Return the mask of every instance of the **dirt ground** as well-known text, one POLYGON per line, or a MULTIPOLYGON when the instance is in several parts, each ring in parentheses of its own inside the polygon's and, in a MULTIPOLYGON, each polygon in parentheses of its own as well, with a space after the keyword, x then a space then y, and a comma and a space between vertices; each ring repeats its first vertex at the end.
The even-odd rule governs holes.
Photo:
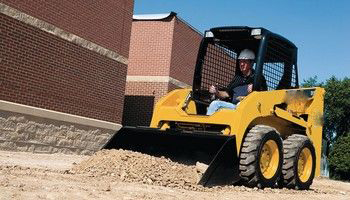
POLYGON ((111 150, 113 151, 101 151, 91 156, 78 156, 58 154, 36 154, 20 152, 12 152, 0 151, 0 199, 116 199, 230 199, 322 199, 350 199, 350 183, 335 181, 322 178, 316 178, 309 191, 300 191, 284 189, 266 189, 248 188, 241 186, 231 186, 208 188, 204 188, 196 185, 199 173, 195 166, 186 166, 176 163, 164 158, 158 158, 133 152, 111 150))

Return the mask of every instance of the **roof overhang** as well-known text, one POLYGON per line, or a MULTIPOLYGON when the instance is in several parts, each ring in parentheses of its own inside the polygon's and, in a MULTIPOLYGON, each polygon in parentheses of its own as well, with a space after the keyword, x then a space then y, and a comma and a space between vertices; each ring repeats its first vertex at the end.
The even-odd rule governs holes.
POLYGON ((166 20, 173 17, 177 15, 177 13, 173 12, 169 12, 171 13, 152 14, 147 14, 133 15, 133 20, 142 21, 159 21, 166 20))

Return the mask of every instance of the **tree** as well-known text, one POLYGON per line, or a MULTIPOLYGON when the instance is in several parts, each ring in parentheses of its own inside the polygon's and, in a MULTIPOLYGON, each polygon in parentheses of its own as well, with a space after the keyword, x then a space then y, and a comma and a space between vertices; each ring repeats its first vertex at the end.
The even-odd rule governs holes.
POLYGON ((343 136, 338 138, 333 147, 333 149, 329 156, 330 176, 332 179, 348 180, 349 182, 350 178, 350 135, 347 136, 343 136))
POLYGON ((347 134, 350 130, 350 79, 346 77, 342 80, 338 79, 333 76, 324 83, 323 82, 319 83, 316 76, 315 76, 303 81, 302 86, 305 87, 312 87, 319 86, 325 88, 326 92, 324 102, 325 107, 324 114, 324 136, 328 138, 332 144, 337 138, 347 134))
POLYGON ((302 85, 301 83, 302 88, 303 87, 322 87, 323 83, 324 84, 323 82, 319 83, 318 81, 318 77, 316 76, 312 77, 311 77, 305 80, 304 78, 302 85))
POLYGON ((350 180, 350 118, 350 79, 346 77, 342 80, 338 79, 333 76, 324 83, 318 83, 317 76, 304 80, 302 86, 307 87, 319 86, 324 87, 326 91, 324 103, 325 107, 324 116, 324 122, 323 135, 327 137, 331 144, 331 152, 329 156, 330 170, 330 176, 335 179, 350 180))
POLYGON ((326 91, 325 100, 325 121, 324 128, 326 133, 332 141, 331 142, 335 141, 340 137, 345 135, 350 132, 350 78, 345 78, 342 80, 338 79, 333 76, 328 80, 324 86, 326 91))

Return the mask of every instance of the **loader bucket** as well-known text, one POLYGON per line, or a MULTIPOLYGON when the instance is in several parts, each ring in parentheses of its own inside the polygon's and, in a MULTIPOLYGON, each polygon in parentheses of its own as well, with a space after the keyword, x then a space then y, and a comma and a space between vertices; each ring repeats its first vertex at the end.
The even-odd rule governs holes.
POLYGON ((187 132, 176 130, 162 130, 154 128, 142 127, 129 127, 125 126, 113 135, 109 141, 101 149, 122 149, 135 151, 155 156, 165 156, 173 161, 188 165, 195 165, 197 161, 208 165, 207 169, 198 183, 204 186, 225 185, 231 184, 238 180, 238 162, 236 148, 235 136, 225 136, 213 133, 203 132, 187 132))

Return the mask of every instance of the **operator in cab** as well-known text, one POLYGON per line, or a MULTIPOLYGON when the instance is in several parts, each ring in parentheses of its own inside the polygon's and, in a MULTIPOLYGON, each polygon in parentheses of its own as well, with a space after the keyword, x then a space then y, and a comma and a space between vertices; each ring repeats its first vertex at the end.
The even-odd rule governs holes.
MULTIPOLYGON (((224 108, 227 109, 236 109, 237 104, 247 95, 252 92, 253 88, 254 77, 255 73, 254 74, 253 66, 255 62, 255 55, 253 51, 249 49, 245 49, 240 52, 238 59, 239 70, 236 74, 233 79, 227 87, 223 89, 218 90, 218 88, 213 85, 210 86, 209 91, 214 96, 220 100, 215 100, 211 102, 207 110, 207 115, 211 115, 217 111, 224 108)), ((267 90, 266 80, 262 76, 262 90, 267 90)))

